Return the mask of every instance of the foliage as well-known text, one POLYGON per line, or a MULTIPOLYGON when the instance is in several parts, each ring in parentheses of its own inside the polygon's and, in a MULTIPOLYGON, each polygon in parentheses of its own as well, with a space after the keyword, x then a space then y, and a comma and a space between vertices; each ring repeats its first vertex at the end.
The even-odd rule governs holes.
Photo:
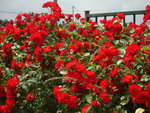
POLYGON ((97 113, 101 112, 106 113, 130 113, 144 111, 148 113, 150 106, 150 31, 147 23, 150 18, 150 6, 145 7, 147 12, 144 17, 143 22, 139 26, 132 22, 125 28, 121 23, 124 18, 124 15, 120 13, 115 17, 110 20, 103 20, 99 21, 104 25, 101 26, 96 23, 91 21, 87 22, 85 18, 81 18, 79 14, 75 14, 77 22, 72 21, 72 15, 65 16, 61 11, 61 9, 56 3, 48 2, 41 7, 45 8, 49 8, 51 12, 50 14, 35 14, 32 16, 29 14, 19 14, 14 21, 10 21, 5 27, 0 27, 0 75, 1 79, 0 86, 0 112, 5 113, 81 113, 97 113))
POLYGON ((4 26, 8 23, 10 22, 6 19, 4 20, 2 20, 0 19, 0 26, 4 26))

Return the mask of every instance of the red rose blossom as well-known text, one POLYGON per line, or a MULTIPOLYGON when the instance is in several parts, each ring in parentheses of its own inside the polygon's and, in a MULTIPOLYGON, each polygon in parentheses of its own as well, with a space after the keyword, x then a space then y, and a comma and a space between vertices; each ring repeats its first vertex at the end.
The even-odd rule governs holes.
POLYGON ((100 104, 101 103, 97 100, 93 101, 92 100, 91 104, 94 108, 94 106, 99 106, 100 104))
POLYGON ((122 13, 117 13, 117 16, 121 19, 125 19, 125 15, 122 13))
POLYGON ((140 86, 136 84, 131 84, 133 85, 130 85, 128 90, 131 96, 134 97, 138 95, 141 91, 142 90, 140 86))
POLYGON ((86 106, 82 107, 81 112, 82 113, 87 113, 89 106, 88 105, 84 105, 86 106))
POLYGON ((146 107, 149 108, 150 108, 150 95, 147 95, 146 98, 146 107))
POLYGON ((72 31, 76 29, 76 24, 70 24, 68 28, 71 32, 72 31))
POLYGON ((150 83, 148 83, 146 87, 146 91, 150 94, 150 83))
POLYGON ((110 101, 110 97, 107 93, 101 92, 103 93, 100 93, 99 97, 101 98, 104 104, 108 104, 110 101))
POLYGON ((75 13, 75 16, 78 20, 81 16, 81 15, 77 13, 76 15, 75 13))
POLYGON ((122 78, 122 82, 130 84, 130 82, 131 84, 134 77, 134 75, 126 75, 122 78))
POLYGON ((31 94, 27 94, 26 96, 26 100, 29 101, 33 101, 34 99, 34 95, 30 93, 31 94))
POLYGON ((11 113, 13 109, 12 106, 8 105, 1 105, 0 108, 0 112, 3 113, 11 113))

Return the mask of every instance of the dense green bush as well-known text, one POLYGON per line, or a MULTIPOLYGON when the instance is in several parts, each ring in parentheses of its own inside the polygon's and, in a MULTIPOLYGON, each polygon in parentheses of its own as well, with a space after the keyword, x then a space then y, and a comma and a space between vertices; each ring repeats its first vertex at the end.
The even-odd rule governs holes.
POLYGON ((125 28, 121 23, 124 18, 124 14, 120 13, 115 17, 110 20, 101 20, 102 27, 96 23, 91 21, 87 22, 85 18, 81 18, 79 13, 75 15, 77 22, 72 21, 72 15, 65 16, 61 11, 61 9, 56 3, 48 2, 43 4, 43 8, 50 8, 51 14, 35 14, 32 16, 29 14, 19 14, 14 21, 10 21, 5 27, 0 27, 0 112, 5 113, 81 113, 101 113, 99 112, 108 113, 132 113, 136 111, 136 113, 149 112, 150 104, 150 31, 147 23, 150 18, 150 6, 145 7, 147 12, 144 17, 143 22, 139 26, 132 22, 125 28))

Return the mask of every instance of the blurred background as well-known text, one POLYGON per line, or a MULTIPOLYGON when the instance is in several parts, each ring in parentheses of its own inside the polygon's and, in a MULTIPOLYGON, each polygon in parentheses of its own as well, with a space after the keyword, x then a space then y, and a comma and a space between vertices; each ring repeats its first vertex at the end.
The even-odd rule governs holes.
MULTIPOLYGON (((114 12, 127 11, 140 10, 144 10, 146 5, 150 4, 150 0, 54 0, 60 5, 62 9, 64 14, 80 13, 84 18, 84 11, 89 10, 91 14, 92 13, 97 13, 114 12)), ((5 0, 0 0, 0 20, 6 20, 15 19, 16 15, 22 13, 46 13, 50 12, 46 9, 43 9, 42 6, 43 3, 48 2, 48 0, 5 0)), ((126 20, 126 21, 130 21, 130 15, 126 20)), ((143 18, 139 16, 140 20, 143 18)), ((50 1, 55 1, 53 0, 49 0, 50 1)))

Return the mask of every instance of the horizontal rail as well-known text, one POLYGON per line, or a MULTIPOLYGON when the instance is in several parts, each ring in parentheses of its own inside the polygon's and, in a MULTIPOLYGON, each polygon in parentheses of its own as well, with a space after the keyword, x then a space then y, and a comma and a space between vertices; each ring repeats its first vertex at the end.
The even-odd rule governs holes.
MULTIPOLYGON (((86 17, 98 17, 111 16, 116 16, 118 12, 112 12, 110 13, 102 13, 90 14, 86 14, 86 17)), ((137 11, 123 11, 119 13, 123 13, 125 15, 135 15, 144 14, 147 12, 144 10, 141 10, 137 11)))
MULTIPOLYGON (((85 11, 85 17, 87 20, 88 21, 90 20, 88 19, 95 17, 95 20, 97 23, 98 17, 104 17, 105 19, 109 16, 113 16, 113 17, 117 16, 117 13, 119 12, 114 12, 104 13, 98 13, 90 14, 90 11, 85 11)), ((143 15, 147 12, 144 10, 138 10, 136 11, 122 11, 119 13, 123 13, 126 17, 126 15, 133 15, 133 22, 136 22, 136 15, 143 15)), ((125 20, 124 18, 123 23, 125 26, 125 20)))

